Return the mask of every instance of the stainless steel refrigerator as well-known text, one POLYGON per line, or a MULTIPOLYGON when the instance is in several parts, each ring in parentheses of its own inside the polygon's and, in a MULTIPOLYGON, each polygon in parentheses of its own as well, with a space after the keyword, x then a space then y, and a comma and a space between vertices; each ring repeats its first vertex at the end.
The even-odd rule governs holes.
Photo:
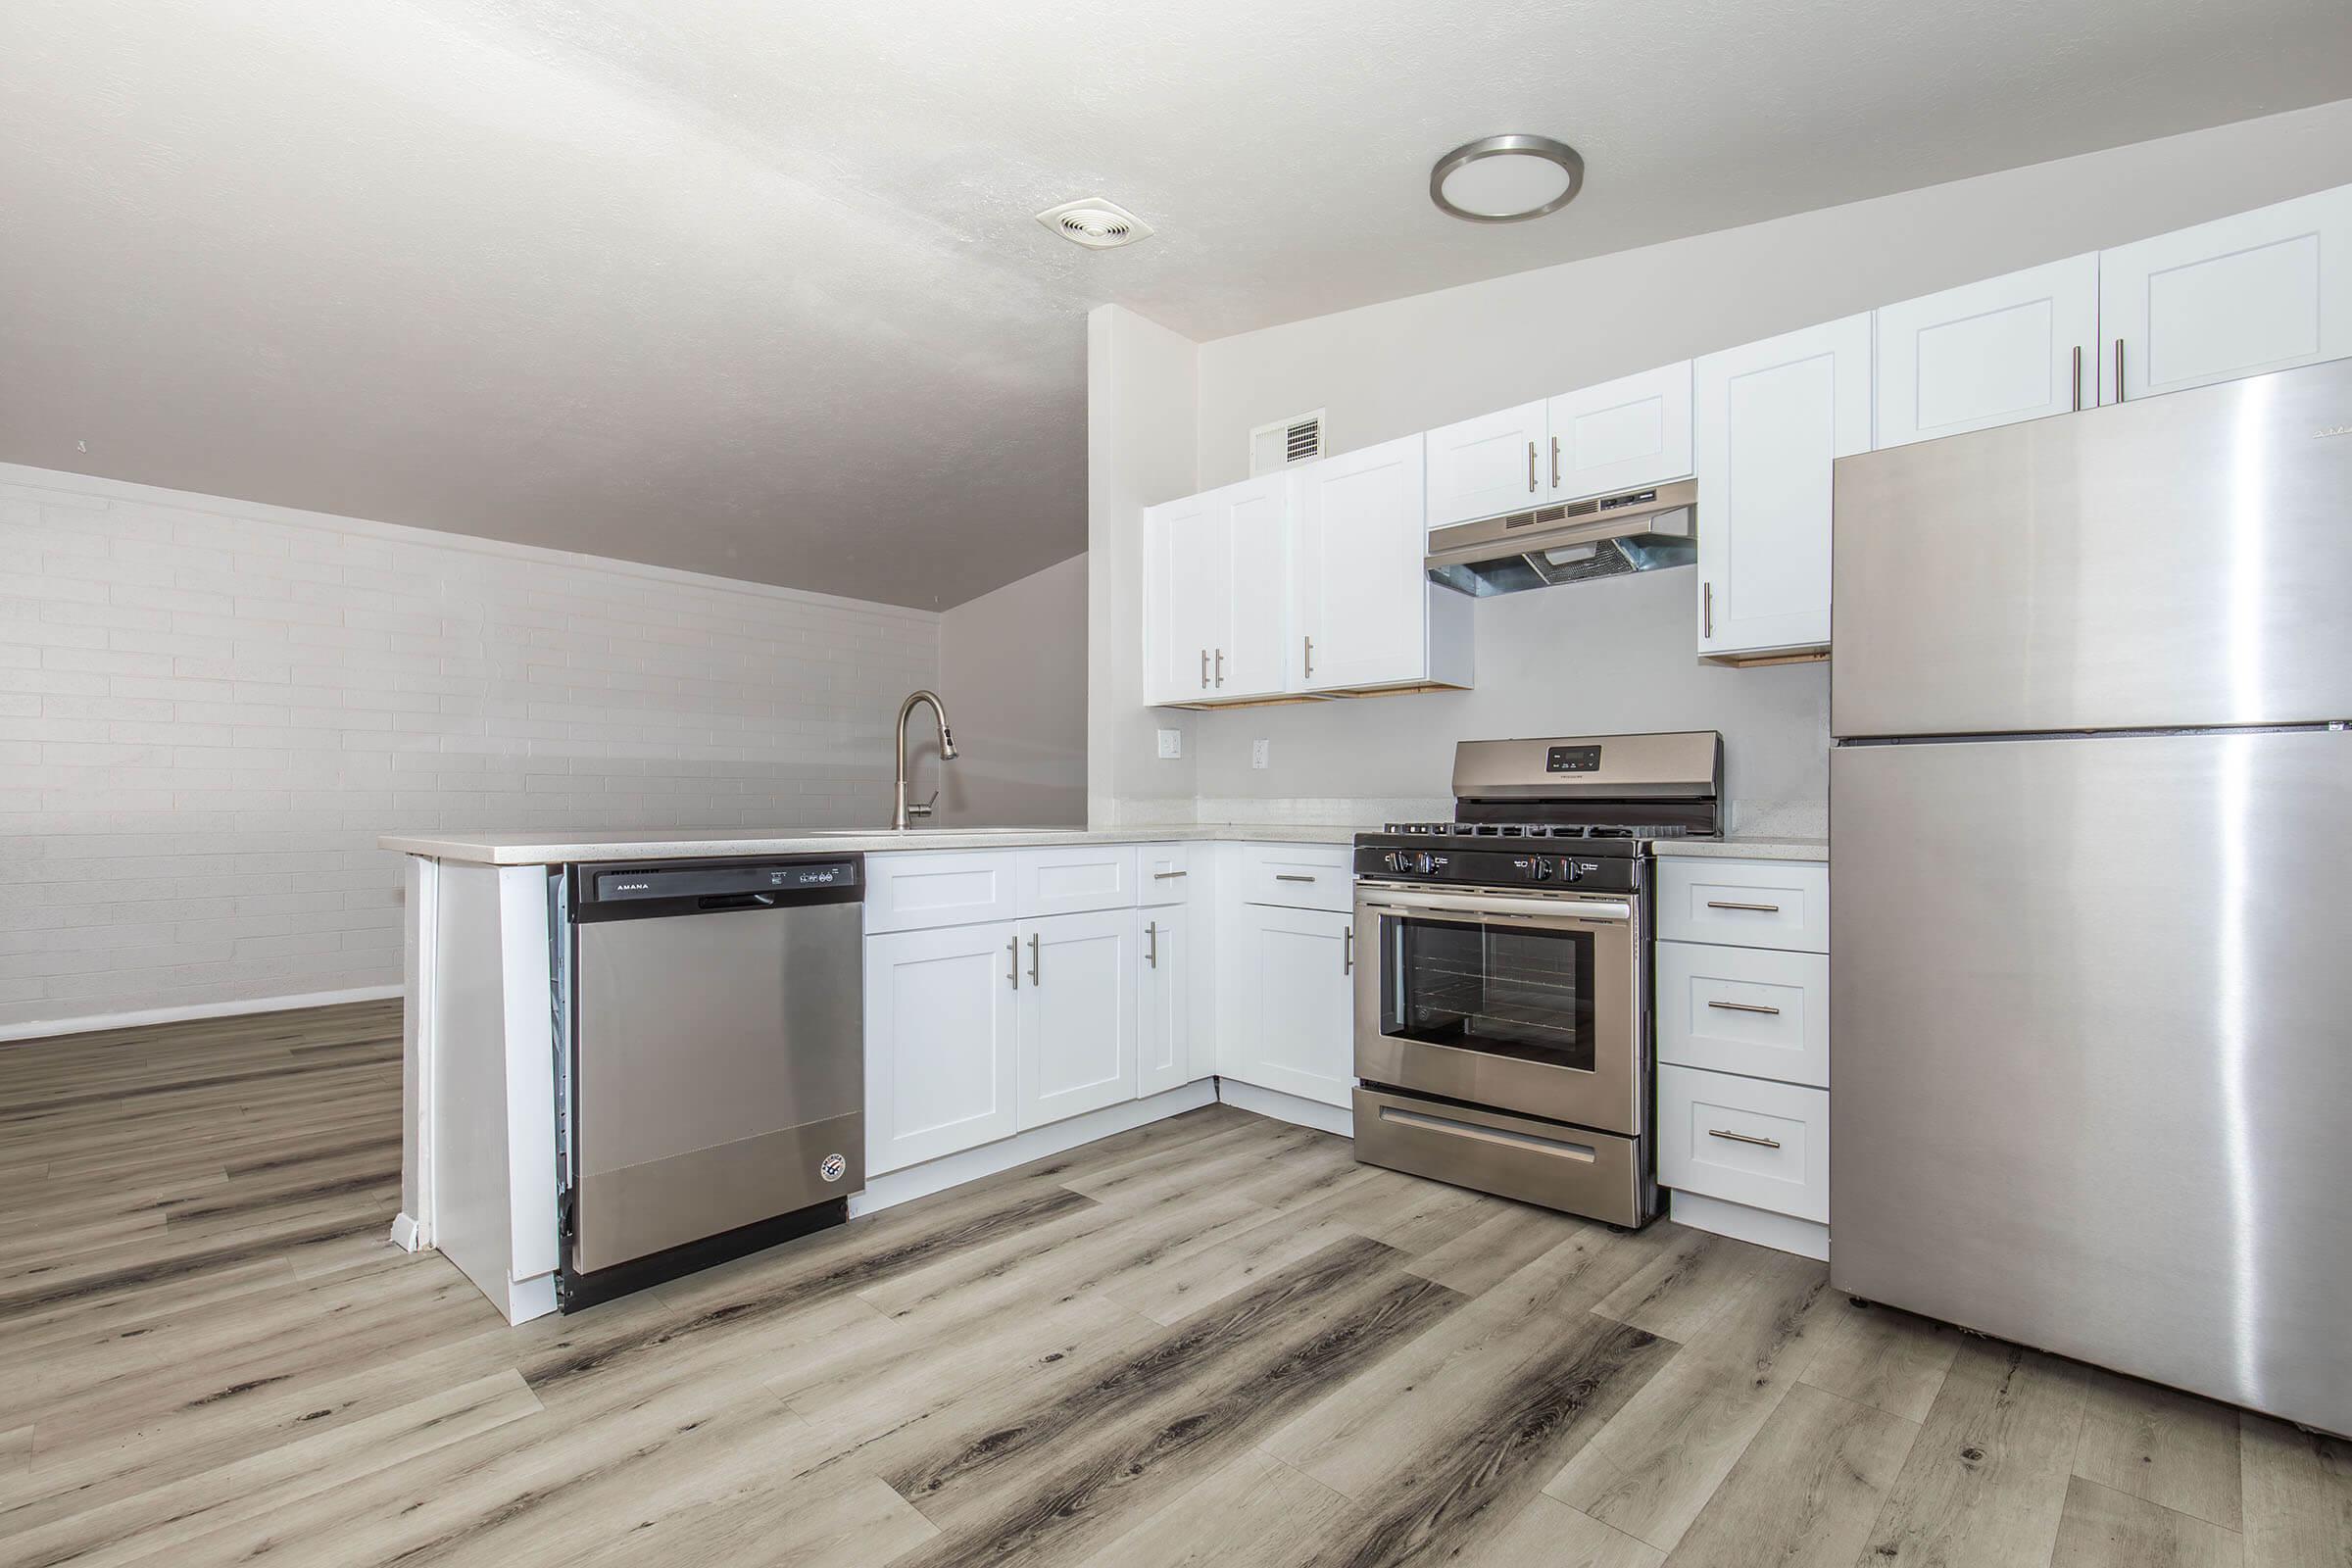
POLYGON ((2352 1432, 2352 360, 2338 362, 1842 460, 1835 476, 1832 813, 1832 1281, 1849 1293, 2338 1433, 2352 1432))

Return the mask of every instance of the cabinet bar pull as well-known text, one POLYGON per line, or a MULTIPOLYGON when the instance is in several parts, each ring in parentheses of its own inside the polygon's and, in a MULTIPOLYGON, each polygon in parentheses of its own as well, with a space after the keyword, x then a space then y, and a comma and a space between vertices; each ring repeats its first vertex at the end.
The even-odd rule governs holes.
POLYGON ((1007 946, 1011 966, 1007 977, 1012 989, 1017 991, 1019 980, 1018 950, 1018 938, 1016 936, 1008 940, 1007 946))
POLYGON ((2114 343, 2115 401, 2119 403, 2125 401, 2125 341, 2119 336, 2114 343))
POLYGON ((1744 1134, 1734 1131, 1710 1128, 1708 1136, 1715 1138, 1776 1150, 1782 1148, 1782 1144, 1776 1140, 1744 1134))
POLYGON ((1343 974, 1351 974, 1353 963, 1353 929, 1351 925, 1344 929, 1344 946, 1343 974))
POLYGON ((1710 1000, 1706 1005, 1712 1008, 1778 1016, 1782 1010, 1777 1006, 1744 1003, 1710 1000))
POLYGON ((1288 882, 1312 883, 1318 879, 1313 875, 1307 874, 1276 873, 1274 880, 1288 882))
POLYGON ((1560 441, 1557 436, 1553 436, 1550 441, 1551 449, 1551 470, 1550 479, 1552 488, 1556 490, 1561 484, 1560 463, 1561 459, 1560 441))
POLYGON ((1528 490, 1532 494, 1538 490, 1538 444, 1531 439, 1528 444, 1528 490))
POLYGON ((1223 684, 1223 652, 1221 648, 1214 650, 1214 684, 1217 688, 1221 688, 1223 684))
POLYGON ((1148 924, 1147 929, 1148 946, 1147 960, 1150 966, 1156 968, 1156 921, 1148 924))
POLYGON ((1709 581, 1702 583, 1702 639, 1712 640, 1712 585, 1709 581))
POLYGON ((2079 345, 2073 349, 2072 366, 2072 412, 2081 412, 2082 408, 2082 372, 2083 349, 2079 345))
POLYGON ((1206 690, 1209 684, 1209 652, 1204 647, 1200 652, 1200 687, 1206 690))
POLYGON ((1186 870, 1181 870, 1160 871, 1152 873, 1154 880, 1163 880, 1186 877, 1190 873, 1186 870))
POLYGON ((1039 935, 1033 933, 1028 939, 1031 952, 1031 962, 1029 976, 1032 986, 1041 984, 1040 970, 1041 966, 1041 940, 1039 935))
POLYGON ((1302 637, 1302 648, 1304 671, 1305 678, 1311 679, 1313 673, 1312 651, 1312 636, 1302 637))
POLYGON ((1780 912, 1781 906, 1776 905, 1720 901, 1708 901, 1706 906, 1715 909, 1762 912, 1780 912))

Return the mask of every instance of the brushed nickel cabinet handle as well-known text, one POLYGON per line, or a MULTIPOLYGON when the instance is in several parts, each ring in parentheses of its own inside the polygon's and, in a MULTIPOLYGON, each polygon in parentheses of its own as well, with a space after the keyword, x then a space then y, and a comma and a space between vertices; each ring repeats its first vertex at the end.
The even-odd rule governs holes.
POLYGON ((1709 1008, 1777 1016, 1782 1011, 1778 1006, 1735 1002, 1710 1000, 1706 1004, 1709 1008))
POLYGON ((1538 444, 1532 440, 1528 444, 1528 490, 1532 494, 1538 490, 1538 444))
POLYGON ((1353 965, 1353 927, 1344 927, 1344 942, 1343 974, 1351 974, 1353 965))
POLYGON ((1551 471, 1550 480, 1552 488, 1556 491, 1561 485, 1561 444, 1558 436, 1552 436, 1551 441, 1551 471))
POLYGON ((1019 982, 1018 949, 1019 943, 1017 936, 1008 940, 1007 949, 1010 956, 1010 969, 1007 976, 1011 989, 1017 991, 1019 982))
POLYGON ((2114 343, 2115 401, 2119 404, 2125 400, 2125 340, 2119 336, 2114 343))
POLYGON ((1207 689, 1209 684, 1209 651, 1204 647, 1200 652, 1200 684, 1202 689, 1207 689))
POLYGON ((1312 651, 1313 646, 1311 636, 1302 637, 1302 646, 1303 667, 1305 678, 1311 679, 1313 673, 1312 651))
POLYGON ((1224 653, 1220 647, 1214 651, 1214 686, 1221 689, 1224 682, 1223 668, 1224 653))
POLYGON ((1313 875, 1307 874, 1276 873, 1274 880, 1285 882, 1313 883, 1318 879, 1313 875))
POLYGON ((1712 640, 1712 581, 1702 582, 1702 640, 1712 640))
POLYGON ((1156 921, 1148 924, 1147 929, 1148 946, 1147 962, 1152 967, 1156 968, 1157 956, 1156 937, 1156 921))
POLYGON ((1039 935, 1033 933, 1028 939, 1031 955, 1029 977, 1033 987, 1041 984, 1041 940, 1039 935))
POLYGON ((2083 349, 2079 345, 2074 348, 2072 358, 2072 412, 2081 412, 2082 408, 2082 374, 2083 349))
POLYGON ((1709 1129, 1709 1136, 1715 1138, 1776 1150, 1783 1147, 1779 1141, 1721 1129, 1709 1129))
POLYGON ((1781 906, 1777 905, 1721 901, 1708 901, 1706 906, 1715 909, 1760 912, 1780 912, 1781 906))
POLYGON ((1171 870, 1169 871, 1160 871, 1152 873, 1154 880, 1163 880, 1179 878, 1183 878, 1189 875, 1188 870, 1171 870))

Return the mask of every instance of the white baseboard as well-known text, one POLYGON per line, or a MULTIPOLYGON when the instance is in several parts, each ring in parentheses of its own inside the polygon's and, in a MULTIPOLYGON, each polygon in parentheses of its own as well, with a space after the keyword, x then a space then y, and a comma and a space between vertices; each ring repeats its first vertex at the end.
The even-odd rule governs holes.
POLYGON ((1205 1079, 1139 1101, 1124 1102, 1024 1132, 1003 1140, 869 1178, 864 1189, 849 1198, 849 1214, 854 1217, 906 1202, 1154 1121, 1216 1102, 1214 1082, 1205 1079))
POLYGON ((0 1042, 297 1009, 401 997, 404 987, 395 984, 327 992, 205 1004, 0 1025, 0 1042))
POLYGON ((390 1242, 402 1250, 414 1252, 418 1250, 418 1239, 419 1227, 416 1220, 407 1213, 403 1212, 396 1215, 390 1230, 390 1242))
POLYGON ((1260 1115, 1350 1138, 1353 1132, 1352 1110, 1223 1077, 1217 1081, 1222 1102, 1260 1115))
POLYGON ((1830 1237, 1828 1225, 1687 1192, 1674 1191, 1670 1200, 1670 1218, 1676 1223, 1819 1260, 1828 1259, 1830 1237))

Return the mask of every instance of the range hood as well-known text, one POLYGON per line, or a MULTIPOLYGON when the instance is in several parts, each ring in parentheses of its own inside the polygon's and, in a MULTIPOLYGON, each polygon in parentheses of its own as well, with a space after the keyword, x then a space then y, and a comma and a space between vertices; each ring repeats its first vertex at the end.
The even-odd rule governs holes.
POLYGON ((1693 563, 1696 558, 1694 519, 1697 497, 1695 480, 1684 480, 1432 530, 1424 565, 1432 581, 1467 594, 1482 597, 1693 563))

